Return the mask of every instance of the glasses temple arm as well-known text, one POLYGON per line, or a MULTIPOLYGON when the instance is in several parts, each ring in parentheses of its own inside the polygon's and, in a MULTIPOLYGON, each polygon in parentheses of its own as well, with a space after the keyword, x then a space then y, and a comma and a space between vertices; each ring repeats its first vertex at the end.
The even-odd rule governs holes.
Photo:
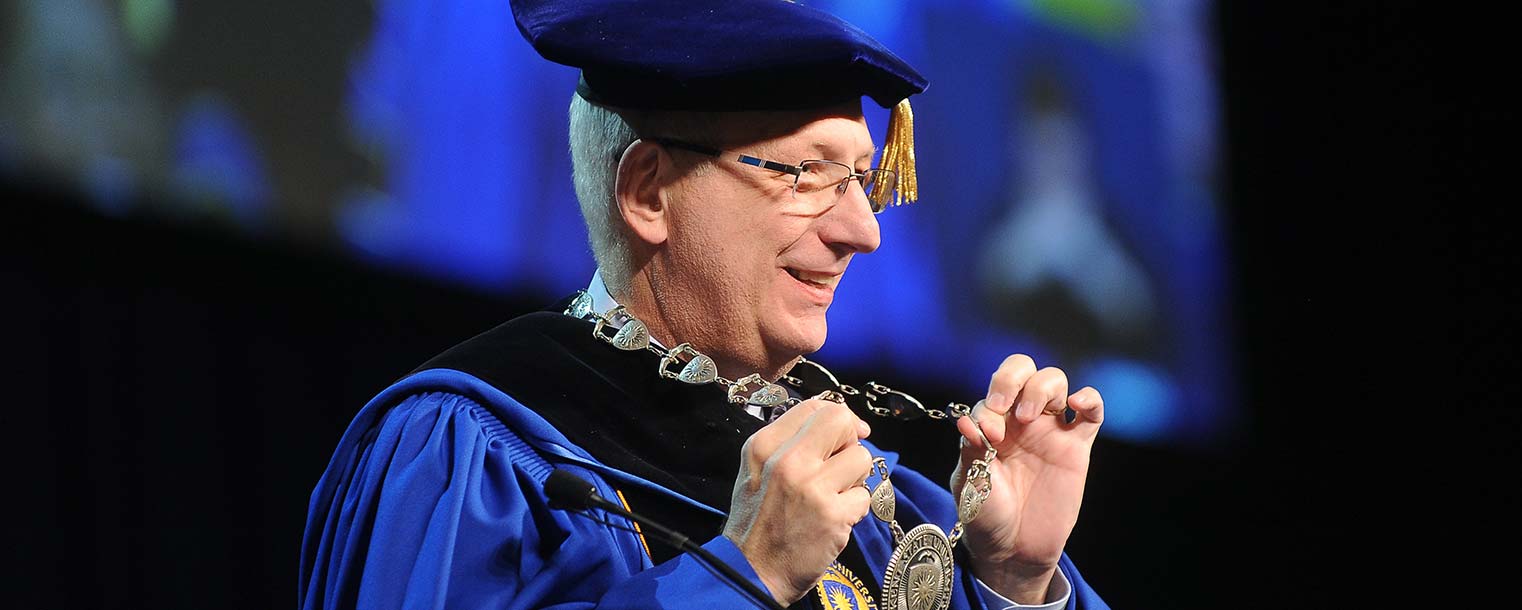
POLYGON ((802 173, 802 169, 798 166, 790 165, 762 159, 745 155, 739 155, 736 161, 770 170, 798 176, 802 173))
MULTIPOLYGON (((684 150, 717 158, 724 158, 721 150, 670 138, 652 137, 647 140, 661 145, 684 150)), ((800 175, 802 171, 800 167, 767 160, 747 155, 739 155, 734 159, 739 162, 773 171, 785 173, 796 176, 800 175)))

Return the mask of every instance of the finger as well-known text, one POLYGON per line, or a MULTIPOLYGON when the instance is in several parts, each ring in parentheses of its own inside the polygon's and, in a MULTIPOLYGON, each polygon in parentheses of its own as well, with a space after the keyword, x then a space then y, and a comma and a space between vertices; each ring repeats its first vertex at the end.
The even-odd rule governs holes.
POLYGON ((1067 404, 1076 414, 1075 423, 1081 420, 1096 424, 1102 423, 1104 416, 1104 409, 1103 398, 1095 388, 1086 386, 1067 398, 1067 404))
MULTIPOLYGON (((983 433, 988 437, 989 442, 997 444, 1004 441, 1006 430, 1006 418, 1014 404, 1015 399, 1029 379, 1037 370, 1034 360, 1023 354, 1014 354, 1005 359, 991 377, 987 396, 980 404, 982 410, 975 408, 972 414, 974 421, 982 424, 983 433)), ((981 439, 976 436, 976 430, 970 429, 963 432, 969 442, 981 446, 981 439)))
POLYGON ((818 401, 823 403, 808 419, 796 435, 797 449, 822 460, 859 441, 864 423, 844 405, 825 401, 818 401))
POLYGON ((849 523, 854 526, 869 514, 871 501, 870 491, 863 486, 848 489, 841 493, 838 503, 849 519, 849 523))
POLYGON ((1006 416, 995 412, 986 406, 986 401, 979 401, 967 417, 959 418, 956 423, 958 430, 962 435, 964 440, 964 446, 971 446, 981 450, 985 448, 983 441, 985 435, 990 443, 997 444, 1003 441, 1006 431, 1006 416), (981 426, 982 435, 978 433, 981 426))
POLYGON ((1023 424, 1028 424, 1034 421, 1047 409, 1062 409, 1065 405, 1068 383, 1066 373, 1057 367, 1046 367, 1036 372, 1027 379, 1017 399, 1014 414, 1016 420, 1023 424))
POLYGON ((823 401, 804 401, 789 409, 775 420, 763 427, 748 438, 743 448, 744 454, 750 462, 751 466, 755 467, 767 461, 793 438, 814 413, 827 404, 823 401))
POLYGON ((775 420, 769 423, 764 429, 770 430, 781 439, 786 439, 796 434, 816 411, 831 403, 820 400, 805 400, 788 409, 775 420))
MULTIPOLYGON (((816 402, 823 408, 829 405, 844 405, 844 396, 836 392, 830 391, 826 391, 804 402, 816 402), (832 395, 836 398, 826 398, 827 395, 832 395)), ((870 435, 871 429, 869 424, 864 420, 859 417, 855 417, 857 429, 857 436, 858 440, 865 439, 870 435)), ((856 415, 852 413, 853 417, 856 415)))
POLYGON ((844 492, 852 487, 863 486, 873 468, 871 452, 859 443, 841 450, 826 460, 820 470, 819 481, 824 489, 837 492, 844 492))
POLYGON ((987 395, 984 400, 986 407, 998 415, 1003 415, 1009 412, 1015 398, 1019 393, 1029 377, 1037 371, 1035 363, 1030 357, 1023 354, 1015 354, 1006 358, 991 376, 987 395))

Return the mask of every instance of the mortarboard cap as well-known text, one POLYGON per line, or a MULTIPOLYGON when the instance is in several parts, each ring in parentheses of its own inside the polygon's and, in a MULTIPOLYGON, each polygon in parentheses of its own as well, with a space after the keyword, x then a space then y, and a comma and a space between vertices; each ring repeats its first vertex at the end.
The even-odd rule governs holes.
POLYGON ((891 112, 880 165, 899 173, 898 189, 879 191, 883 203, 913 202, 917 195, 913 148, 912 114, 907 97, 924 91, 928 82, 914 69, 860 29, 824 11, 782 0, 511 0, 511 6, 518 29, 539 54, 548 60, 582 70, 577 94, 595 104, 639 110, 739 111, 809 109, 869 97, 891 112))

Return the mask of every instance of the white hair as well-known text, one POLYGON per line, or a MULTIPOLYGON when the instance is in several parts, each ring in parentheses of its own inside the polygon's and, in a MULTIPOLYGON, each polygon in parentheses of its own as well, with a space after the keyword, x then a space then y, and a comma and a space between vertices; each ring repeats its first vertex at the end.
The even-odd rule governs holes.
POLYGON ((639 137, 635 130, 624 117, 612 109, 588 102, 579 95, 573 94, 569 110, 569 140, 575 192, 588 234, 589 244, 608 289, 616 296, 623 293, 634 272, 628 234, 619 211, 615 190, 619 157, 639 137))
MULTIPOLYGON (((617 171, 622 154, 644 132, 682 139, 716 140, 736 144, 758 142, 792 132, 818 114, 834 111, 860 116, 859 100, 844 103, 839 107, 802 111, 758 111, 736 112, 708 111, 647 111, 620 109, 595 104, 574 93, 569 108, 569 144, 572 162, 574 187, 588 235, 589 244, 606 286, 614 296, 624 296, 635 271, 630 232, 620 213, 616 191, 617 171)), ((683 169, 699 175, 710 169, 711 159, 698 158, 683 169)))

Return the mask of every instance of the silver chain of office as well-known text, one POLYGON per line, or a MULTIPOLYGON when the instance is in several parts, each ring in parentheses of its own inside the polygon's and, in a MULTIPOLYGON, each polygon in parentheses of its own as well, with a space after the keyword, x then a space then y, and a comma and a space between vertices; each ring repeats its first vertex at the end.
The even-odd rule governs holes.
MULTIPOLYGON (((882 599, 895 610, 944 610, 949 607, 954 577, 952 547, 965 535, 965 524, 975 519, 992 488, 989 466, 998 454, 983 435, 984 455, 969 466, 957 505, 958 518, 948 535, 935 524, 925 523, 905 532, 895 518, 896 498, 885 459, 877 456, 872 459, 881 481, 870 492, 871 514, 890 525, 895 545, 882 580, 882 599)), ((563 313, 594 322, 593 336, 623 351, 648 351, 660 357, 657 372, 662 377, 693 385, 717 384, 724 388, 728 402, 739 405, 755 405, 771 409, 770 420, 803 401, 756 372, 734 380, 719 375, 715 361, 685 342, 668 349, 653 343, 647 326, 620 305, 605 312, 593 311, 590 297, 583 291, 563 313)), ((796 366, 811 366, 835 387, 812 397, 845 404, 847 396, 864 396, 866 409, 881 417, 910 420, 923 415, 932 419, 957 419, 970 413, 971 407, 954 401, 941 410, 928 409, 918 399, 875 382, 865 384, 865 391, 842 383, 823 365, 801 358, 796 366)), ((801 390, 804 380, 786 373, 780 380, 801 390)))

